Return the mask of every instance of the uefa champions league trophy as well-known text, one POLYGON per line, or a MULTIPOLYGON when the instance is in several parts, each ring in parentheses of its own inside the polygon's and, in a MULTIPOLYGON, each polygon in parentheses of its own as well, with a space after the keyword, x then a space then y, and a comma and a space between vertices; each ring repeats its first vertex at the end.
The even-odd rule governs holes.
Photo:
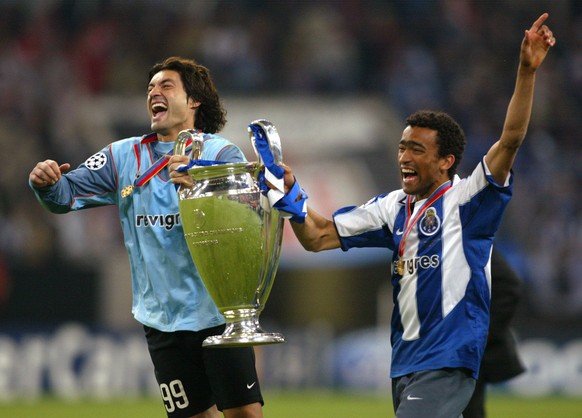
MULTIPOLYGON (((203 342, 203 346, 226 347, 284 343, 283 334, 264 332, 259 323, 259 316, 264 308, 272 287, 279 261, 283 232, 283 219, 277 210, 271 208, 267 199, 260 191, 258 176, 263 165, 252 131, 249 126, 249 137, 259 161, 199 166, 195 165, 187 170, 194 183, 192 187, 181 186, 178 191, 180 212, 185 236, 193 261, 211 297, 226 320, 226 328, 223 334, 209 337, 203 342)), ((187 143, 192 139, 192 157, 195 161, 200 158, 204 144, 202 135, 193 130, 180 131, 173 150, 176 155, 185 155, 187 143)), ((255 120, 250 125, 260 128, 264 133, 275 162, 279 164, 282 160, 280 138, 274 125, 265 120, 255 120)))

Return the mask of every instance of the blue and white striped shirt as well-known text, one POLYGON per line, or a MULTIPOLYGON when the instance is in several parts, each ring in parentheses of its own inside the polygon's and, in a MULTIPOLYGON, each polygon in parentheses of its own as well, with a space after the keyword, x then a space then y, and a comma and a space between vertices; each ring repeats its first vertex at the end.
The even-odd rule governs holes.
MULTIPOLYGON (((461 179, 456 175, 452 182, 452 187, 426 209, 406 237, 402 258, 405 266, 402 276, 394 267, 392 273, 394 308, 391 323, 392 359, 391 377, 399 377, 416 371, 448 368, 467 368, 477 377, 486 342, 489 323, 490 279, 490 257, 493 240, 512 193, 512 175, 509 176, 504 186, 496 185, 483 160, 468 178, 461 179)), ((333 216, 340 237, 342 249, 346 251, 354 247, 386 247, 393 251, 393 262, 397 262, 399 245, 405 233, 407 196, 401 189, 385 195, 378 196, 361 206, 340 209, 333 216)), ((415 202, 412 218, 417 213, 425 201, 415 202)))

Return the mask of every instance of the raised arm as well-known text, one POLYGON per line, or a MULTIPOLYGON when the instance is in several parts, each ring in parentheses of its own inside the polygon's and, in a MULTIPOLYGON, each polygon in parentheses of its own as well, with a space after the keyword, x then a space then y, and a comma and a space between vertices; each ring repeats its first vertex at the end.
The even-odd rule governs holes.
POLYGON ((496 182, 503 184, 513 164, 516 155, 526 134, 530 119, 532 107, 536 72, 544 60, 549 50, 556 42, 551 30, 544 23, 549 15, 545 12, 532 25, 530 29, 525 31, 525 35, 521 45, 519 67, 514 91, 508 107, 501 137, 490 149, 485 158, 488 166, 496 182))

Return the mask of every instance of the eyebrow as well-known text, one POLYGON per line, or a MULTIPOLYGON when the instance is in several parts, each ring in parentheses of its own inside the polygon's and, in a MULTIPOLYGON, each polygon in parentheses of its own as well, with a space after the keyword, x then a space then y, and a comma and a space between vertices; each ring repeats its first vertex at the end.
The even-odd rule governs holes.
MULTIPOLYGON (((166 77, 159 81, 157 84, 161 84, 168 83, 168 82, 175 83, 175 82, 172 78, 166 77)), ((150 82, 148 83, 148 87, 150 87, 157 83, 150 82)))
POLYGON ((424 150, 426 147, 426 146, 418 141, 401 139, 399 142, 399 145, 406 146, 418 146, 423 148, 424 150))

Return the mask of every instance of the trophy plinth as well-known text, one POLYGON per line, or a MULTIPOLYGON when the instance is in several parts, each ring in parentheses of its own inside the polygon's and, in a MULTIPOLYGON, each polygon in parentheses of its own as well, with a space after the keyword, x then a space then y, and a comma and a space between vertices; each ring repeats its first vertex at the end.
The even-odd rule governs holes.
MULTIPOLYGON (((264 332, 259 323, 259 316, 264 308, 271 289, 279 262, 283 231, 283 219, 277 210, 271 210, 267 200, 262 194, 257 179, 261 163, 232 163, 206 166, 195 166, 188 171, 194 183, 192 187, 181 187, 178 192, 181 219, 190 254, 208 292, 227 322, 223 335, 211 336, 204 341, 203 346, 214 347, 242 346, 281 343, 285 340, 281 334, 264 332)), ((177 155, 183 155, 186 141, 197 134, 191 131, 182 131, 176 140, 175 151, 177 155)), ((280 143, 274 127, 267 122, 260 121, 255 123, 266 123, 270 131, 265 133, 274 141, 280 156, 280 143)), ((201 140, 193 139, 200 151, 201 140)))
POLYGON ((227 322, 225 330, 222 335, 218 335, 209 337, 204 340, 203 346, 230 346, 234 347, 238 346, 257 345, 274 344, 286 342, 283 334, 265 332, 261 327, 258 320, 258 313, 256 309, 240 309, 237 310, 223 312, 227 322))

